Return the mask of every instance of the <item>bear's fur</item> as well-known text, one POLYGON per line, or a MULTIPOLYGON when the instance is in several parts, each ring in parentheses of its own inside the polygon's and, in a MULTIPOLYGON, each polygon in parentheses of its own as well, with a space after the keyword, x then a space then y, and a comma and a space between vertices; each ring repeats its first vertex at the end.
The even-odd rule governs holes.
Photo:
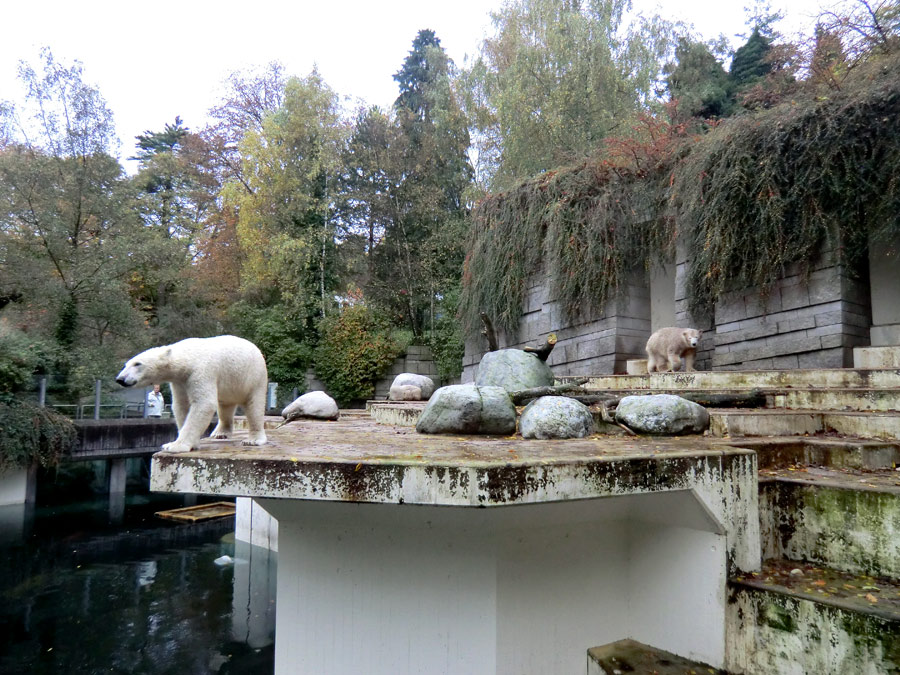
POLYGON ((648 360, 647 368, 649 373, 656 372, 675 371, 681 368, 683 357, 684 359, 684 371, 694 371, 694 358, 703 331, 691 328, 666 327, 658 330, 652 334, 646 345, 648 360))
POLYGON ((236 406, 242 406, 250 431, 244 445, 263 445, 267 441, 263 426, 267 388, 267 370, 263 355, 253 343, 235 336, 226 335, 209 338, 189 338, 170 345, 148 349, 130 359, 115 379, 121 385, 127 387, 169 382, 172 393, 172 407, 178 430, 177 440, 163 445, 164 450, 184 452, 198 447, 201 436, 210 423, 214 412, 218 411, 218 424, 209 437, 228 438, 233 430, 233 420, 236 406))

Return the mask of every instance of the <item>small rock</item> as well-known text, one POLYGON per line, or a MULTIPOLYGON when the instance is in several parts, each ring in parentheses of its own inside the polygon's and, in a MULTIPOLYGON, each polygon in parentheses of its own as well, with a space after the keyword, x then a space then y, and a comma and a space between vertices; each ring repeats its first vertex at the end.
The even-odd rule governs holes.
POLYGON ((670 394, 655 394, 653 395, 627 396, 622 398, 617 407, 615 417, 617 421, 640 433, 667 435, 703 433, 709 425, 709 415, 707 410, 695 402, 670 394))
POLYGON ((790 575, 793 576, 803 576, 803 571, 799 568, 795 568, 790 571, 790 575))
POLYGON ((582 438, 593 434, 593 417, 590 411, 585 405, 574 399, 561 396, 543 396, 529 403, 522 412, 519 422, 519 431, 524 438, 549 439, 582 438))

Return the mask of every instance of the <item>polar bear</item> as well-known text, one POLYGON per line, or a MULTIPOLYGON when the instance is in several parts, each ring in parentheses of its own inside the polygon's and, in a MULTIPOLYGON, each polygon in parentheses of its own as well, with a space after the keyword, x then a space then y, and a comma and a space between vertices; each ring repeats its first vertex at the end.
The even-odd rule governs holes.
POLYGON ((689 328, 666 327, 658 330, 652 334, 646 345, 648 360, 647 368, 649 373, 680 370, 682 363, 680 359, 684 358, 684 371, 695 371, 693 366, 697 347, 703 331, 697 329, 689 328))
POLYGON ((167 346, 151 348, 131 358, 117 376, 116 381, 124 387, 144 386, 159 382, 169 382, 172 390, 172 407, 179 433, 175 441, 163 445, 164 450, 185 452, 198 447, 201 436, 210 423, 214 412, 218 410, 218 424, 209 437, 226 439, 232 434, 235 408, 241 405, 248 420, 249 436, 243 445, 264 445, 267 439, 263 428, 267 387, 267 370, 263 355, 253 343, 235 336, 226 335, 210 338, 189 338, 167 346))

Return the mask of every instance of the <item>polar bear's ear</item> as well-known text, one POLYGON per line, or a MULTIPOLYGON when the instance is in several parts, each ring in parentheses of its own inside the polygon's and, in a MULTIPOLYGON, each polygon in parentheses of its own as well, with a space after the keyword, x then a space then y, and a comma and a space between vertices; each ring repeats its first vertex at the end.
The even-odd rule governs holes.
POLYGON ((171 347, 167 347, 162 355, 164 359, 168 359, 171 358, 172 352, 172 351, 171 347))

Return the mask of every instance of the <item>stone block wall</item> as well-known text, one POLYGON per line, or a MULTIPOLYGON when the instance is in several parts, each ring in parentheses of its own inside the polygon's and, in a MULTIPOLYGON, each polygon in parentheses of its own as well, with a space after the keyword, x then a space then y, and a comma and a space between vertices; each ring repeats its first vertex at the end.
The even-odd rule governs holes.
POLYGON ((864 280, 851 274, 844 266, 836 262, 833 254, 827 253, 814 262, 807 278, 798 264, 789 266, 766 300, 761 299, 756 289, 742 289, 729 294, 718 303, 715 312, 716 328, 712 368, 716 370, 736 370, 851 367, 853 363, 852 347, 869 345, 870 314, 868 289, 864 280))
MULTIPOLYGON (((626 360, 645 357, 644 348, 650 333, 651 311, 649 284, 643 271, 635 271, 629 278, 620 297, 611 300, 602 316, 591 316, 572 322, 566 317, 561 304, 551 294, 546 275, 540 274, 529 278, 523 306, 523 314, 517 332, 496 331, 500 348, 521 348, 525 346, 542 344, 550 333, 556 333, 558 341, 548 360, 551 369, 559 375, 586 375, 611 372, 624 373, 626 360)), ((479 335, 466 342, 462 382, 474 381, 477 366, 488 347, 485 338, 479 335)))

